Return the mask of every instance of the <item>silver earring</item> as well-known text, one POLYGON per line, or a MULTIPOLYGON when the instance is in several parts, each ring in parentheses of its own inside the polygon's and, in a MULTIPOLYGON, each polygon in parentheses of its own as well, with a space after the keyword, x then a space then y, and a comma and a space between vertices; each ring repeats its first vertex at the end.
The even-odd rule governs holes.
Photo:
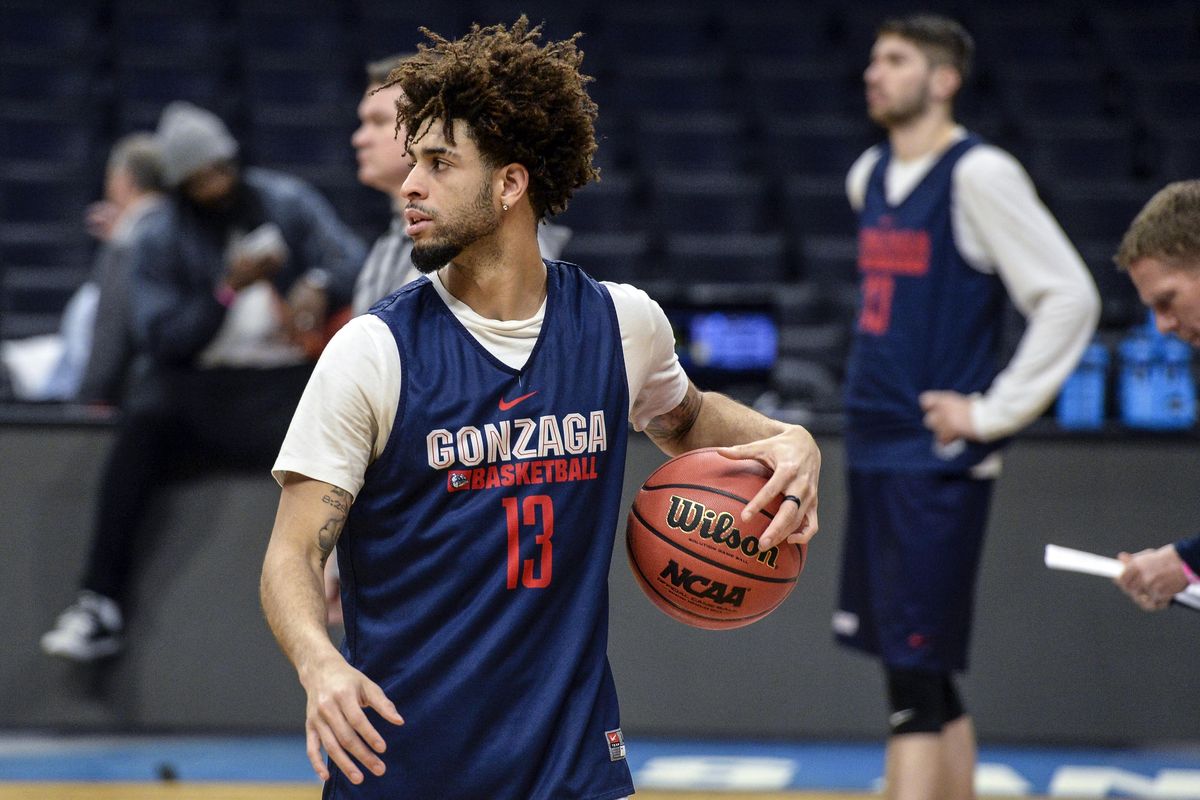
POLYGON ((509 205, 503 202, 502 206, 502 210, 504 211, 508 211, 509 209, 509 205))

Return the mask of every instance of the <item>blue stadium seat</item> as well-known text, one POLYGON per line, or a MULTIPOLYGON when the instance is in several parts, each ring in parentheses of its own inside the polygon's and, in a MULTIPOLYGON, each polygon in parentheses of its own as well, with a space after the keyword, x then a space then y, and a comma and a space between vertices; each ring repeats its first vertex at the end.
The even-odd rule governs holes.
POLYGON ((169 53, 150 53, 144 52, 120 54, 115 65, 114 78, 116 95, 126 102, 155 104, 162 106, 175 100, 186 100, 207 108, 214 108, 228 98, 229 90, 223 65, 215 59, 208 57, 195 61, 181 59, 169 53))
POLYGON ((862 117, 778 115, 764 118, 762 124, 768 160, 773 170, 783 173, 792 173, 823 177, 844 177, 855 160, 868 148, 883 139, 883 135, 862 117))
POLYGON ((353 121, 348 115, 341 118, 331 115, 305 115, 280 108, 261 111, 251 118, 249 132, 243 144, 250 163, 286 170, 298 166, 327 167, 342 167, 348 176, 354 176, 354 158, 350 140, 353 130, 353 121))
POLYGON ((1091 16, 1098 42, 1106 58, 1118 69, 1147 66, 1160 67, 1196 63, 1200 55, 1200 13, 1194 3, 1162 3, 1140 5, 1133 14, 1128 6, 1092 9, 1091 16))
POLYGON ((25 162, 43 162, 87 167, 94 154, 97 132, 88 119, 72 118, 67 110, 61 113, 0 109, 0 159, 25 162))
POLYGON ((418 43, 429 43, 419 31, 420 26, 450 38, 464 34, 471 20, 464 18, 459 7, 452 3, 426 1, 397 3, 392 0, 370 0, 360 3, 360 17, 355 26, 355 43, 364 53, 366 59, 379 59, 399 54, 416 52, 418 43))
POLYGON ((1050 120, 1104 119, 1119 113, 1123 101, 1119 85, 1099 66, 1075 63, 1035 64, 1017 63, 997 70, 997 81, 1000 97, 1012 119, 1028 123, 1050 120))
POLYGON ((82 226, 86 206, 98 197, 98 191, 83 180, 77 173, 47 166, 28 165, 0 169, 0 218, 6 223, 62 223, 82 226))
POLYGON ((1115 252, 1117 244, 1133 218, 1152 194, 1153 190, 1129 181, 1080 180, 1059 182, 1049 192, 1047 204, 1072 241, 1092 240, 1110 248, 1110 252, 1115 252))
POLYGON ((639 111, 673 112, 726 111, 735 108, 734 96, 719 58, 701 57, 697 58, 643 58, 627 60, 616 77, 615 88, 624 107, 639 111))
POLYGON ((347 54, 345 28, 342 18, 336 13, 336 5, 328 7, 310 4, 295 4, 282 8, 270 3, 258 8, 243 5, 237 18, 235 37, 243 54, 292 54, 299 60, 312 62, 313 55, 319 53, 323 62, 344 62, 347 54))
POLYGON ((8 106, 14 101, 22 103, 61 103, 75 106, 86 105, 102 93, 102 85, 92 64, 74 59, 67 61, 58 56, 30 53, 5 52, 0 53, 0 102, 8 106))
POLYGON ((799 245, 801 272, 804 280, 812 282, 828 293, 850 293, 858 281, 857 252, 857 236, 808 235, 800 238, 799 245))
POLYGON ((809 235, 854 236, 856 232, 856 219, 846 195, 844 179, 836 176, 820 177, 794 176, 785 179, 783 198, 784 218, 783 227, 794 234, 809 235))
POLYGON ((596 27, 589 32, 588 43, 601 52, 610 64, 613 58, 639 57, 671 57, 694 58, 713 52, 717 44, 714 34, 712 22, 701 5, 673 6, 642 2, 605 6, 604 13, 595 19, 596 27))
POLYGON ((0 49, 6 52, 22 51, 46 54, 53 53, 78 57, 95 51, 99 42, 93 37, 99 22, 98 15, 101 4, 92 2, 66 2, 49 4, 40 0, 6 0, 0 7, 0 49))
POLYGON ((665 232, 712 233, 738 233, 765 232, 776 227, 773 205, 764 179, 743 173, 729 172, 670 172, 653 175, 651 207, 656 229, 665 232))
POLYGON ((836 37, 834 21, 829 7, 821 4, 784 4, 768 2, 721 4, 719 14, 720 34, 724 43, 738 59, 770 57, 841 62, 846 54, 836 37))
POLYGON ((790 273, 785 240, 781 234, 725 233, 675 233, 667 236, 665 243, 665 261, 669 273, 684 283, 697 282, 733 283, 754 282, 774 282, 787 280, 790 273))
POLYGON ((220 15, 218 4, 195 2, 152 3, 145 0, 134 2, 127 1, 116 3, 113 14, 112 36, 117 52, 145 51, 173 53, 178 60, 189 60, 194 57, 210 57, 225 50, 228 44, 229 34, 227 23, 220 15))
POLYGON ((813 117, 823 115, 838 115, 850 118, 863 118, 865 111, 864 90, 860 70, 822 60, 775 58, 751 58, 740 66, 739 78, 744 96, 742 103, 764 118, 775 118, 788 113, 813 117))
POLYGON ((1167 124, 1194 127, 1200 124, 1200 59, 1172 66, 1155 69, 1140 69, 1129 73, 1137 95, 1137 110, 1140 120, 1151 125, 1167 124))
POLYGON ((747 127, 741 115, 692 113, 670 114, 643 114, 638 120, 637 155, 643 168, 651 172, 675 169, 734 170, 745 168, 749 163, 752 147, 747 138, 747 127))
POLYGON ((1118 269, 1112 260, 1118 246, 1110 239, 1098 241, 1086 239, 1076 240, 1074 244, 1087 265, 1098 288, 1101 301, 1100 328, 1124 330, 1137 324, 1145 319, 1145 310, 1128 275, 1118 269))
POLYGON ((1026 164, 1032 174, 1041 182, 1053 183, 1065 179, 1102 179, 1125 180, 1135 178, 1136 164, 1136 142, 1133 129, 1128 123, 1089 121, 1085 122, 1044 122, 1029 128, 1024 137, 1028 145, 1029 159, 1026 164))
POLYGON ((299 108, 323 107, 336 114, 349 116, 361 96, 365 83, 365 76, 360 68, 355 71, 332 69, 325 63, 297 60, 292 55, 277 55, 251 56, 244 59, 242 83, 246 100, 252 108, 263 106, 291 106, 299 108))
POLYGON ((1152 135, 1152 145, 1150 149, 1157 154, 1158 158, 1153 165, 1152 173, 1160 183, 1189 179, 1200 177, 1200 130, 1195 126, 1182 125, 1178 126, 1160 126, 1152 135))
POLYGON ((649 238, 645 233, 601 232, 577 232, 572 234, 561 257, 565 260, 577 264, 596 279, 638 284, 649 272, 650 246, 649 238))
POLYGON ((1097 59, 1096 47, 1088 33, 1087 22, 1077 9, 1057 3, 1037 3, 1035 4, 991 5, 979 8, 974 15, 970 27, 979 51, 1003 56, 1005 61, 1032 65, 1043 63, 1054 65, 1066 62, 1093 62, 1097 59))
POLYGON ((576 191, 572 197, 566 210, 560 216, 562 223, 576 231, 591 232, 639 232, 646 228, 644 205, 637 180, 632 175, 613 172, 604 174, 600 182, 587 185, 576 191))

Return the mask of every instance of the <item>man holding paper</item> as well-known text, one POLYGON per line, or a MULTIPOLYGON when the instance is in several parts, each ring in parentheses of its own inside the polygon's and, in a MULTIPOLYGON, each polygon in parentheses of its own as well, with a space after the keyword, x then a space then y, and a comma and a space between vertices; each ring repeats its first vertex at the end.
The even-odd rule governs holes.
MULTIPOLYGON (((1125 234, 1114 259, 1120 268, 1127 271, 1138 291, 1141 301, 1154 312, 1158 329, 1165 334, 1172 334, 1194 347, 1200 347, 1200 179, 1171 183, 1156 194, 1138 214, 1125 234)), ((1142 609, 1152 611, 1167 607, 1175 594, 1200 580, 1200 538, 1200 534, 1174 543, 1132 554, 1122 552, 1119 557, 1126 567, 1113 581, 1142 609)))

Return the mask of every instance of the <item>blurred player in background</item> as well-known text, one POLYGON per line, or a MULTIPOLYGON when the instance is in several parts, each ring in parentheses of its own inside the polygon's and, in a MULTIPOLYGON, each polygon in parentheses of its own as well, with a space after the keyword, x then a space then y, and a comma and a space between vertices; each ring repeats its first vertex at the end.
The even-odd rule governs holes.
MULTIPOLYGON (((1115 257, 1117 265, 1128 272, 1143 303, 1153 311, 1159 331, 1176 336, 1194 347, 1200 347, 1200 179, 1171 183, 1155 195, 1138 214, 1125 234, 1115 257)), ((1148 611, 1166 609, 1174 595, 1200 579, 1200 534, 1158 548, 1119 554, 1126 568, 1114 581, 1140 607, 1148 611)))
POLYGON ((878 656, 884 665, 891 714, 886 767, 886 797, 916 800, 973 797, 975 735, 952 676, 966 667, 975 583, 993 482, 1003 440, 1034 420, 1053 399, 1095 331, 1099 308, 1095 287, 1082 260, 1038 198, 1022 167, 1008 154, 987 144, 955 122, 952 102, 970 71, 974 42, 957 22, 938 16, 918 15, 885 22, 879 29, 864 76, 869 116, 888 131, 888 141, 865 152, 852 166, 846 183, 850 202, 859 215, 859 261, 862 307, 848 364, 846 394, 849 509, 840 600, 832 625, 840 642, 878 656), (1001 371, 999 361, 1005 293, 1028 320, 1015 356, 1001 371))
POLYGON ((595 179, 594 104, 587 95, 575 39, 539 44, 541 33, 523 17, 513 26, 478 27, 454 42, 432 35, 434 45, 402 63, 389 81, 407 97, 400 110, 415 163, 402 191, 412 261, 425 275, 342 328, 319 360, 274 469, 283 493, 263 568, 262 599, 269 623, 307 691, 308 754, 330 797, 520 800, 615 800, 633 792, 607 655, 607 582, 621 496, 628 427, 643 429, 668 454, 724 443, 727 457, 759 459, 774 476, 746 508, 751 515, 777 494, 789 495, 761 542, 806 541, 815 531, 820 454, 807 430, 768 419, 724 397, 696 390, 678 363, 670 326, 658 304, 632 286, 594 282, 576 266, 543 259, 536 236, 538 221, 565 208, 574 191, 595 179), (321 568, 337 544, 347 638, 339 653, 326 630, 321 568))

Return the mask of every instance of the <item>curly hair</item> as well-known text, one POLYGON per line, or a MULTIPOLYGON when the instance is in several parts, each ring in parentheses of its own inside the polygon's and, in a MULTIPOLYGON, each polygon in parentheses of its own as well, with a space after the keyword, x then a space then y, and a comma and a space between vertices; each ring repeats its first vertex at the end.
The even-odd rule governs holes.
POLYGON ((537 219, 563 212, 573 192, 600 177, 592 161, 596 148, 594 125, 597 109, 584 87, 592 78, 579 72, 584 54, 575 46, 581 32, 566 40, 539 45, 543 26, 532 26, 523 14, 509 29, 502 24, 482 27, 476 22, 463 37, 450 41, 425 28, 419 29, 433 44, 418 44, 418 52, 391 72, 382 88, 399 84, 408 101, 398 107, 397 124, 406 127, 408 147, 425 122, 442 119, 445 139, 453 145, 453 120, 462 120, 489 168, 519 162, 530 172, 529 197, 537 219))

